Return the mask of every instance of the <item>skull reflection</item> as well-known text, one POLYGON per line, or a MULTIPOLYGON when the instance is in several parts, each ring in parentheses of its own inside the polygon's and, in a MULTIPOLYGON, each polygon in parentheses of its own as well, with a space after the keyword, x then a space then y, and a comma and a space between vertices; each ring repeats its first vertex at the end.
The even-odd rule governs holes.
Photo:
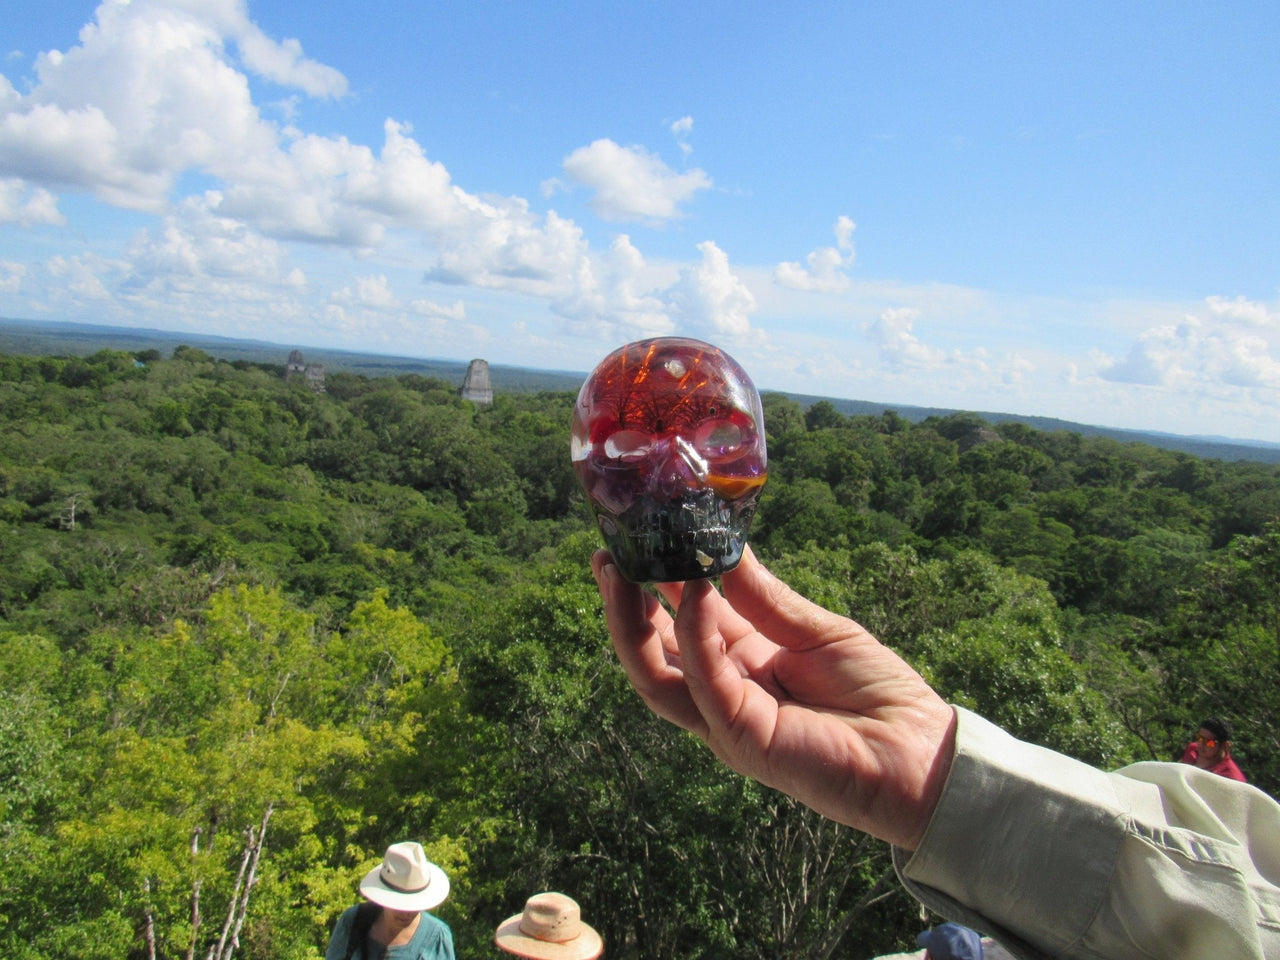
POLYGON ((625 345, 604 358, 582 386, 575 406, 572 429, 572 458, 606 543, 622 575, 632 582, 669 581, 710 577, 734 568, 740 560, 768 469, 760 396, 744 371, 731 357, 712 345, 686 338, 656 338, 625 345))

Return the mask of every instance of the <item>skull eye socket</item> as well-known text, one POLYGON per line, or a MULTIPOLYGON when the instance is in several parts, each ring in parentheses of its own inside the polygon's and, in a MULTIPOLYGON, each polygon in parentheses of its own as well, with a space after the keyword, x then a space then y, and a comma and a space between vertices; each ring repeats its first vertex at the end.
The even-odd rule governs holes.
POLYGON ((636 461, 647 455, 651 446, 652 439, 650 435, 641 431, 624 429, 616 431, 605 440, 603 447, 604 454, 607 458, 627 461, 636 461))
POLYGON ((710 459, 721 459, 734 456, 740 452, 744 442, 743 431, 737 423, 727 419, 712 419, 704 422, 697 427, 693 440, 694 446, 701 455, 710 459))

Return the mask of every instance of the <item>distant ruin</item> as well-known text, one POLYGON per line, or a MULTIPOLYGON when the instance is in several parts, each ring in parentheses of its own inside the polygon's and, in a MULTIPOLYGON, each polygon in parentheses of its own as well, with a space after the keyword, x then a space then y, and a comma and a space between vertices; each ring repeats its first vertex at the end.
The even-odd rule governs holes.
POLYGON ((493 401, 493 392, 490 379, 488 362, 482 358, 471 360, 460 391, 461 398, 480 405, 491 405, 493 401))
POLYGON ((314 391, 318 393, 325 393, 325 373, 323 364, 305 363, 301 350, 294 350, 289 353, 284 375, 285 380, 301 379, 314 391))

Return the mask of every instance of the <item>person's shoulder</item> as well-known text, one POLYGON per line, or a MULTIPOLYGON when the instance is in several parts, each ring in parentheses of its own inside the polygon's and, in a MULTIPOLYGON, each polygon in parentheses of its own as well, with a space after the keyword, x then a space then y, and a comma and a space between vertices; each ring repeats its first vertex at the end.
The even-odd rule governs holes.
POLYGON ((412 955, 419 960, 454 960, 455 957, 451 930, 446 922, 426 911, 422 911, 418 928, 408 949, 412 955))
POLYGON ((336 922, 335 927, 347 927, 352 923, 359 909, 359 904, 354 904, 344 910, 336 922))
POLYGON ((358 904, 345 909, 334 924, 326 954, 326 958, 335 957, 340 958, 345 956, 347 943, 358 911, 358 904))
POLYGON ((1247 783, 1247 779, 1232 757, 1226 757, 1222 766, 1222 775, 1234 780, 1247 783))
POLYGON ((451 940, 451 929, 445 921, 433 914, 427 911, 422 911, 421 927, 443 936, 451 940))

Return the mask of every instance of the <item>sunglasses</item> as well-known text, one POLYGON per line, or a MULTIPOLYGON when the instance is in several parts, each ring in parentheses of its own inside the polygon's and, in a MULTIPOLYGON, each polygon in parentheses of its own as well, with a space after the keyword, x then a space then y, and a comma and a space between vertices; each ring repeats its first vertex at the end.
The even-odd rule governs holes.
POLYGON ((1218 744, 1218 740, 1211 738, 1207 738, 1202 735, 1197 735, 1195 738, 1196 742, 1203 744, 1207 749, 1214 749, 1218 744))

